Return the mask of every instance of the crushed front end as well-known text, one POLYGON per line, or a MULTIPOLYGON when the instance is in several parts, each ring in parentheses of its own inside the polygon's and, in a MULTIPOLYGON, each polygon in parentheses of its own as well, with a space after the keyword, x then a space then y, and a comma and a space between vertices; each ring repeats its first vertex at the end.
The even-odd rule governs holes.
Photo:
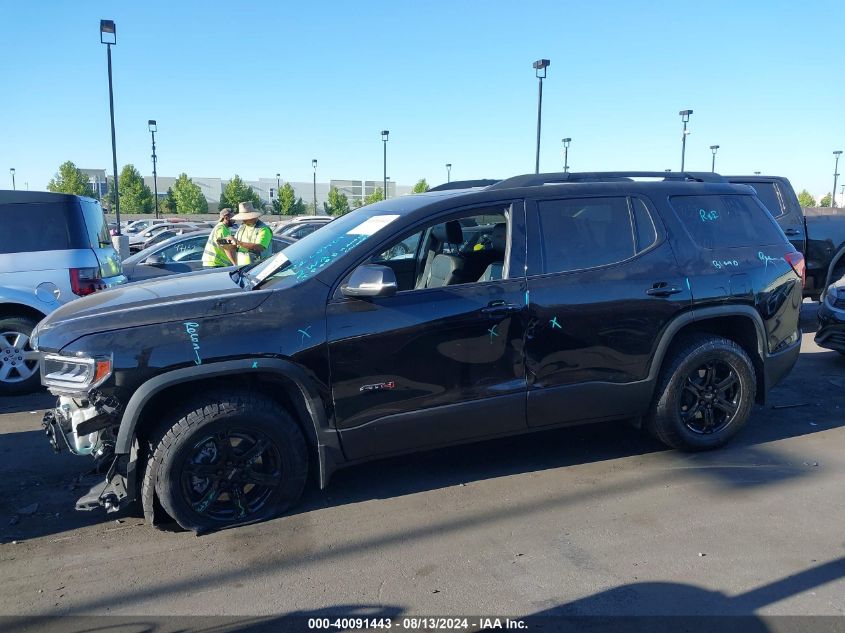
POLYGON ((96 388, 108 380, 112 372, 112 362, 110 357, 91 358, 53 354, 44 354, 41 362, 42 382, 58 400, 55 408, 45 412, 42 423, 54 451, 59 452, 65 449, 76 455, 93 457, 95 472, 106 472, 105 480, 96 485, 76 503, 77 510, 91 510, 102 506, 111 513, 134 499, 134 483, 130 467, 131 455, 115 455, 114 449, 124 407, 114 396, 106 394, 96 388))

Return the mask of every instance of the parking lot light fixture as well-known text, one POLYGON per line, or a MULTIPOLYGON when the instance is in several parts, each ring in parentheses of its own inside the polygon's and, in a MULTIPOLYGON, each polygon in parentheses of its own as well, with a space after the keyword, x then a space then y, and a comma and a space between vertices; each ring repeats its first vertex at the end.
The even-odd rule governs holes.
POLYGON ((447 183, 451 182, 450 181, 450 176, 452 164, 450 163, 445 164, 447 171, 447 183))
POLYGON ((114 21, 110 20, 100 20, 100 29, 101 43, 107 45, 107 58, 111 131, 113 162, 114 202, 116 217, 116 235, 121 235, 119 200, 119 191, 117 165, 115 132, 112 69, 111 46, 116 44, 116 26, 114 21))
POLYGON ((316 188, 316 175, 317 163, 318 163, 317 159, 312 159, 313 177, 313 196, 314 214, 318 215, 317 209, 316 188))
POLYGON ((154 184, 155 216, 157 220, 159 217, 159 204, 157 188, 157 159, 155 141, 155 134, 157 130, 157 124, 155 120, 148 120, 148 127, 152 137, 152 152, 153 174, 154 184))
POLYGON ((383 180, 384 188, 384 200, 388 199, 387 190, 386 153, 387 142, 389 135, 389 130, 381 130, 381 140, 383 141, 384 155, 383 175, 384 181, 383 180))
POLYGON ((538 104, 537 129, 536 150, 535 169, 535 173, 539 174, 540 141, 541 137, 542 99, 543 80, 546 78, 547 69, 550 64, 550 60, 546 59, 535 60, 532 66, 535 70, 535 75, 539 81, 538 104))
POLYGON ((839 159, 842 153, 842 150, 838 150, 833 152, 835 159, 834 179, 834 183, 832 192, 832 196, 831 207, 837 207, 836 198, 836 189, 838 177, 840 175, 838 172, 838 165, 839 159))
POLYGON ((564 173, 568 173, 568 149, 571 142, 571 138, 567 137, 562 139, 562 142, 564 150, 564 173))
POLYGON ((686 138, 689 133, 687 126, 690 116, 693 112, 693 110, 689 109, 680 111, 679 114, 681 116, 683 124, 682 145, 681 172, 683 172, 685 167, 685 150, 686 138))
POLYGON ((762 173, 759 171, 754 171, 754 175, 758 176, 762 173))
POLYGON ((10 172, 12 181, 13 191, 16 190, 15 179, 15 168, 10 168, 10 172))
POLYGON ((282 213, 280 199, 279 195, 280 189, 280 173, 276 173, 277 184, 276 193, 277 198, 279 201, 279 218, 281 221, 282 215, 282 213))
POLYGON ((717 150, 718 150, 720 146, 718 145, 711 145, 710 147, 712 154, 711 172, 715 174, 715 161, 717 150))

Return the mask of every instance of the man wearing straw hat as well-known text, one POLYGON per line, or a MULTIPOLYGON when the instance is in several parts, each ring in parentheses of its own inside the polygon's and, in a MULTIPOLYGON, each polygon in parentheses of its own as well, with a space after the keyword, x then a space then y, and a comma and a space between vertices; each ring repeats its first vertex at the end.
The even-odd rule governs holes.
POLYGON ((261 212, 255 210, 250 201, 239 203, 239 212, 232 219, 242 222, 231 242, 237 250, 237 265, 242 266, 258 261, 270 254, 270 245, 272 241, 272 231, 269 226, 260 221, 261 212))

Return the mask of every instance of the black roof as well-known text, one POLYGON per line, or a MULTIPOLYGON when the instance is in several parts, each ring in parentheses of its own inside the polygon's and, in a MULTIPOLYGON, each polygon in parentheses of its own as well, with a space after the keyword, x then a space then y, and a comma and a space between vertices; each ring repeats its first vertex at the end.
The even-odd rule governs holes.
MULTIPOLYGON (((0 191, 0 204, 36 203, 37 202, 66 202, 72 199, 79 199, 84 197, 72 194, 41 191, 1 190, 0 191)), ((89 198, 93 202, 97 202, 93 198, 89 198)))

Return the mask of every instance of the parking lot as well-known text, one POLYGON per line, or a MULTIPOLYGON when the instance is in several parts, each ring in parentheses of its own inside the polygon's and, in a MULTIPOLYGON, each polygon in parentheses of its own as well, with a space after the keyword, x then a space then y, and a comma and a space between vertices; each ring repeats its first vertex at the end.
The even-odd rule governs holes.
POLYGON ((295 512, 269 522, 204 536, 153 530, 134 514, 76 513, 72 504, 97 478, 78 478, 90 462, 65 453, 55 458, 40 428, 41 412, 53 402, 48 395, 0 399, 0 613, 11 615, 104 614, 266 616, 291 613, 360 613, 364 607, 383 615, 692 614, 845 615, 845 509, 842 504, 845 472, 845 359, 812 343, 815 304, 806 303, 803 316, 805 331, 799 363, 764 408, 757 406, 747 429, 725 450, 693 455, 671 451, 627 425, 605 424, 545 432, 377 462, 339 472, 323 493, 311 486, 295 512))

